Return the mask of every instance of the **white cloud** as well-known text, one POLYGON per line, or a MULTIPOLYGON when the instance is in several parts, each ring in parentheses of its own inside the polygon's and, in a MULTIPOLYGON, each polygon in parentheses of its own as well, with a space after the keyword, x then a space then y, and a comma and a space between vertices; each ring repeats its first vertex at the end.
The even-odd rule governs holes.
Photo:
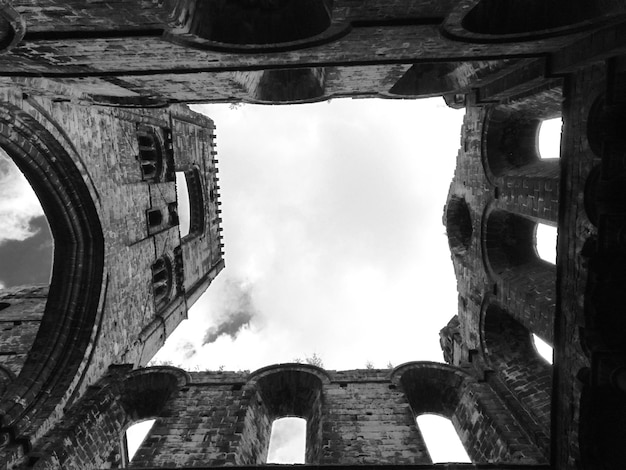
POLYGON ((172 356, 183 340, 192 342, 198 353, 184 364, 204 368, 249 369, 319 353, 328 369, 362 368, 369 359, 378 367, 414 360, 442 360, 437 333, 457 311, 456 284, 441 215, 455 166, 463 113, 440 106, 440 99, 419 101, 335 100, 330 104, 272 107, 246 105, 234 112, 223 106, 196 107, 214 119, 217 127, 227 268, 192 309, 188 323, 175 333, 164 355, 172 356), (222 336, 210 345, 201 347, 201 333, 219 323, 220 295, 228 278, 248 280, 253 285, 252 298, 257 313, 235 340, 222 336))
POLYGON ((43 215, 43 211, 39 202, 31 187, 22 174, 5 152, 0 149, 0 244, 7 240, 24 240, 35 234, 29 226, 31 219, 43 215))

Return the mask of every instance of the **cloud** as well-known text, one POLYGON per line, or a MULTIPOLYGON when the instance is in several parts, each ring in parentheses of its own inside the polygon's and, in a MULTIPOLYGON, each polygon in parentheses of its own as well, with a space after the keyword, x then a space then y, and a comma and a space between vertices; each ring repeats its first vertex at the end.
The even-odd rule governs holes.
POLYGON ((183 356, 183 360, 187 360, 191 359, 195 354, 196 356, 197 351, 196 349, 191 342, 187 341, 185 341, 180 345, 179 350, 183 356))
POLYGON ((5 289, 5 285, 1 280, 0 283, 0 289, 5 289))
POLYGON ((52 264, 53 243, 51 234, 45 217, 38 216, 29 220, 29 230, 34 234, 22 241, 16 240, 5 240, 0 245, 0 277, 7 287, 11 287, 20 285, 49 284, 52 264))
POLYGON ((213 326, 206 331, 202 344, 202 346, 213 343, 221 336, 229 336, 233 339, 236 339, 242 329, 248 325, 254 316, 258 313, 254 305, 252 295, 252 285, 248 282, 240 280, 228 279, 225 283, 221 301, 218 306, 218 310, 215 315, 218 324, 213 326))
POLYGON ((32 219, 43 215, 43 211, 37 198, 26 179, 5 152, 0 149, 0 245, 9 240, 24 240, 38 233, 30 224, 32 219))

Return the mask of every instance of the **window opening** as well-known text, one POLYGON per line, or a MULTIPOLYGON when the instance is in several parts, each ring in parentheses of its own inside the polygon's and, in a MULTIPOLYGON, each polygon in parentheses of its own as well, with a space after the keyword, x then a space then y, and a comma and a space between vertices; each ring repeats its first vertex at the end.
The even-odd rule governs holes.
POLYGON ((185 172, 178 171, 175 173, 176 185, 176 190, 178 205, 178 216, 180 235, 182 239, 190 233, 190 220, 191 222, 189 192, 185 172))
POLYGON ((154 419, 148 420, 133 424, 126 431, 124 438, 124 443, 126 450, 127 462, 131 462, 133 459, 138 449, 152 428, 156 420, 154 419))
POLYGON ((548 119, 541 122, 538 135, 538 152, 541 159, 556 159, 560 158, 561 133, 562 131, 562 118, 555 118, 553 119, 548 119))
POLYGON ((552 264, 556 264, 557 228, 544 224, 539 223, 536 228, 535 243, 535 248, 538 256, 545 261, 552 264))
POLYGON ((532 341, 535 348, 539 355, 549 363, 549 364, 553 364, 553 349, 550 345, 535 334, 532 334, 532 341))
POLYGON ((163 155, 162 146, 156 134, 155 130, 147 126, 139 126, 137 130, 137 136, 139 153, 138 158, 141 166, 142 180, 155 182, 159 180, 160 175, 163 163, 163 155))
POLYGON ((291 417, 276 419, 273 423, 269 443, 267 463, 288 464, 305 464, 306 440, 306 420, 302 418, 291 417))
POLYGON ((168 261, 162 257, 155 261, 155 262, 152 266, 152 279, 154 296, 155 306, 159 307, 166 303, 170 292, 172 280, 171 275, 171 268, 168 261))
POLYGON ((147 217, 148 215, 148 222, 150 227, 157 227, 161 225, 162 221, 162 214, 160 210, 156 209, 152 210, 148 210, 147 217))
POLYGON ((417 425, 420 430, 433 463, 451 462, 462 463, 472 463, 450 419, 434 414, 422 414, 416 418, 417 425))

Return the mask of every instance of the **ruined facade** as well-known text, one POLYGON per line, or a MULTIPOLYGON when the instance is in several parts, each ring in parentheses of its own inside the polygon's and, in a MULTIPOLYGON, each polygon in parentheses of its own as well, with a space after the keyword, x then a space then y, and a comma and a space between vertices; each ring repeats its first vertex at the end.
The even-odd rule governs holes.
POLYGON ((54 236, 55 256, 50 290, 34 286, 0 292, 0 310, 5 327, 0 358, 1 465, 10 468, 113 468, 126 465, 119 438, 131 423, 151 417, 159 419, 130 466, 149 468, 180 468, 264 464, 271 420, 297 414, 307 419, 307 464, 432 465, 414 418, 427 411, 450 417, 476 468, 622 469, 626 422, 626 362, 624 306, 624 172, 626 105, 626 6, 622 0, 526 0, 349 0, 255 0, 15 1, 0 6, 0 145, 22 170, 41 199, 54 236), (459 291, 459 313, 441 332, 446 364, 415 362, 387 371, 328 371, 300 365, 275 366, 247 375, 232 373, 189 374, 175 368, 142 368, 223 266, 213 123, 179 103, 199 102, 301 103, 339 97, 415 98, 441 95, 450 106, 467 108, 458 160, 444 215, 459 291), (563 117, 560 160, 541 160, 537 150, 537 132, 543 119, 563 117), (559 227, 557 266, 539 260, 534 245, 537 222, 559 227), (175 172, 184 173, 191 201, 189 234, 181 236, 175 172), (555 365, 549 366, 535 355, 531 332, 554 346, 555 365))

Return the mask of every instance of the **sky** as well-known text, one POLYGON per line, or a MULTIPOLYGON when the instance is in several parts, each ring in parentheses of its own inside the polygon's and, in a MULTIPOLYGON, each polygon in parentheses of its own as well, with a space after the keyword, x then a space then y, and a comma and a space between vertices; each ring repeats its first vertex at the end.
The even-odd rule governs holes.
POLYGON ((304 360, 316 353, 327 369, 363 368, 368 364, 381 368, 414 360, 442 360, 438 332, 455 315, 457 307, 456 283, 442 219, 443 209, 454 170, 464 110, 449 109, 442 100, 344 100, 293 106, 244 105, 233 110, 229 105, 205 105, 193 107, 216 121, 226 266, 204 296, 190 310, 189 317, 170 338, 157 359, 194 369, 254 370, 269 364, 304 360))
MULTIPOLYGON (((323 103, 286 106, 239 105, 201 105, 192 107, 216 122, 226 266, 156 357, 154 363, 169 363, 190 370, 253 370, 275 363, 302 361, 316 355, 326 369, 385 368, 416 360, 443 361, 438 332, 457 312, 456 282, 442 220, 443 209, 455 166, 464 111, 449 109, 441 98, 418 100, 341 99, 323 103)), ((31 189, 7 157, 0 154, 0 286, 49 282, 52 242, 45 218, 31 189)), ((277 445, 269 459, 289 461, 289 445, 277 445)), ((542 156, 558 154, 558 139, 543 144, 542 156)), ((283 435, 292 435, 298 424, 291 421, 283 435)), ((554 253, 554 238, 546 250, 554 253)), ((447 457, 460 462, 462 457, 447 457)))

